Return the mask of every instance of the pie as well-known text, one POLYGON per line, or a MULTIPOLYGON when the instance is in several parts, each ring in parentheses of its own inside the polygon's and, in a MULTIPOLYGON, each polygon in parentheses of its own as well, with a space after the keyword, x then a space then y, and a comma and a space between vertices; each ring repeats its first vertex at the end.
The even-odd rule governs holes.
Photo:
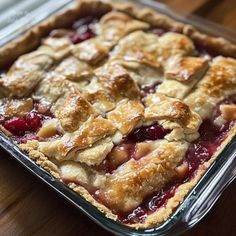
POLYGON ((138 229, 155 226, 165 221, 171 215, 223 149, 232 139, 236 132, 236 45, 224 39, 203 34, 190 25, 183 24, 146 8, 140 8, 131 4, 97 0, 77 1, 72 8, 52 17, 31 29, 19 38, 0 48, 0 67, 1 71, 0 86, 0 129, 39 165, 47 170, 55 178, 63 182, 95 206, 109 218, 128 226, 138 229))

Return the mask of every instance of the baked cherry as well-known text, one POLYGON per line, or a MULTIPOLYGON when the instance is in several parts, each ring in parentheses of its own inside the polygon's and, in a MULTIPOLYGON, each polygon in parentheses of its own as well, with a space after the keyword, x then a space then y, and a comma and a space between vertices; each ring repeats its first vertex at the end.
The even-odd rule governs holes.
POLYGON ((155 83, 151 85, 142 85, 140 89, 141 93, 142 98, 143 97, 145 97, 149 94, 152 94, 156 92, 156 88, 160 83, 158 82, 156 83, 155 83))
POLYGON ((4 128, 11 132, 14 135, 22 135, 31 128, 29 126, 28 124, 24 118, 18 117, 20 118, 15 118, 5 121, 4 126, 4 128))
POLYGON ((133 142, 141 142, 147 140, 152 140, 163 139, 165 135, 166 135, 172 131, 168 129, 165 129, 160 125, 156 123, 150 126, 144 126, 139 128, 135 130, 130 134, 128 135, 127 140, 133 142))
POLYGON ((29 140, 36 139, 36 135, 35 133, 42 125, 42 121, 48 118, 48 117, 38 113, 38 112, 34 110, 22 117, 18 117, 12 118, 8 120, 5 120, 2 125, 3 125, 5 129, 12 133, 13 137, 14 140, 19 143, 21 142, 25 142, 25 140, 29 140))
POLYGON ((85 31, 87 32, 79 33, 75 33, 74 35, 70 35, 69 37, 71 41, 73 44, 77 44, 89 39, 95 37, 95 34, 91 31, 85 31))
POLYGON ((94 32, 94 25, 97 21, 97 18, 94 18, 90 16, 88 17, 87 17, 80 19, 73 24, 72 28, 66 29, 57 29, 53 30, 50 34, 51 37, 59 38, 64 37, 69 38, 70 40, 73 44, 77 44, 94 37, 97 35, 94 32))
POLYGON ((38 114, 35 112, 31 112, 25 116, 25 120, 30 128, 30 131, 36 131, 41 127, 42 123, 41 124, 42 116, 38 114))

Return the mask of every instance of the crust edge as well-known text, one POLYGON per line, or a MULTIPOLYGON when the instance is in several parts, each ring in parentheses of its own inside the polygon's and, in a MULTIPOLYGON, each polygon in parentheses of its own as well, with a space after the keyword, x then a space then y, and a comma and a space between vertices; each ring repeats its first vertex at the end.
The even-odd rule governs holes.
POLYGON ((100 10, 99 14, 104 14, 105 13, 112 10, 111 4, 106 4, 102 1, 96 0, 87 0, 89 1, 83 0, 80 1, 76 0, 73 6, 69 8, 50 16, 45 20, 29 29, 21 36, 20 36, 8 43, 1 47, 0 48, 0 70, 1 70, 8 66, 15 61, 18 57, 35 49, 39 46, 42 38, 49 34, 50 31, 56 28, 64 27, 69 26, 72 22, 81 17, 91 12, 98 15, 97 9, 101 9, 100 10))
POLYGON ((37 47, 40 43, 42 38, 46 36, 52 29, 66 26, 87 13, 103 14, 112 10, 117 10, 148 23, 153 26, 158 27, 163 27, 169 30, 178 32, 186 35, 196 42, 204 42, 205 45, 210 47, 225 56, 236 57, 236 44, 222 37, 215 37, 202 33, 195 28, 193 26, 176 21, 165 15, 152 10, 148 8, 139 9, 134 4, 128 3, 115 3, 110 0, 76 0, 74 6, 64 11, 51 16, 39 24, 26 31, 23 35, 0 48, 0 69, 4 69, 4 67, 8 66, 21 55, 31 51, 37 47))

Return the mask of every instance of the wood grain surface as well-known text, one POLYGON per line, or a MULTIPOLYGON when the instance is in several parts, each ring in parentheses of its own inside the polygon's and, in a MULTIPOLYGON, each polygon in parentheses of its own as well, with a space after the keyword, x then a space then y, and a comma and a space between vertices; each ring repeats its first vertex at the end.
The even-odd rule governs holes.
MULTIPOLYGON (((32 235, 45 236, 49 235, 62 236, 72 236, 76 235, 83 236, 87 235, 106 236, 111 235, 94 223, 68 203, 52 190, 18 164, 14 159, 0 148, 0 236, 25 236, 32 235)), ((236 229, 235 225, 236 221, 236 196, 235 192, 236 188, 236 180, 225 191, 213 208, 203 220, 199 224, 189 231, 182 236, 236 236, 236 229)), ((236 30, 236 0, 214 0, 197 0, 193 1, 179 0, 161 0, 171 7, 185 12, 186 13, 193 12, 218 23, 236 30)))

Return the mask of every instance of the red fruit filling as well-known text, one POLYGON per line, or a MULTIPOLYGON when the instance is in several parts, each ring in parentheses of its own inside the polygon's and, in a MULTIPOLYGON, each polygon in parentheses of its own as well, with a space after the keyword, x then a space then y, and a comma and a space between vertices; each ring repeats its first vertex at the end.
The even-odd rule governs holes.
POLYGON ((222 127, 218 127, 213 124, 210 120, 205 120, 200 128, 200 138, 190 145, 184 161, 188 163, 188 169, 183 178, 181 178, 168 186, 146 198, 142 204, 131 212, 118 214, 120 221, 125 224, 142 223, 148 215, 154 212, 167 203, 168 199, 174 196, 176 189, 182 184, 188 181, 193 178, 200 165, 209 160, 218 147, 227 136, 227 134, 231 127, 232 123, 227 123, 222 127))
MULTIPOLYGON (((112 209, 119 217, 120 222, 127 224, 142 223, 148 215, 153 213, 165 205, 170 198, 174 196, 177 189, 180 185, 192 179, 195 175, 200 165, 209 160, 223 141, 225 140, 229 131, 235 123, 235 121, 227 122, 221 126, 214 125, 214 119, 220 115, 219 106, 222 104, 236 104, 236 96, 234 95, 220 102, 214 109, 212 118, 204 120, 199 130, 200 137, 192 143, 190 145, 183 162, 187 164, 187 167, 183 176, 176 177, 175 182, 170 183, 159 191, 152 194, 146 198, 140 206, 129 212, 118 212, 112 209)), ((169 130, 165 130, 159 125, 155 124, 155 125, 137 129, 126 137, 125 142, 129 144, 124 147, 129 154, 128 160, 135 157, 135 145, 137 142, 141 142, 145 140, 153 140, 162 138, 171 131, 169 130)), ((107 169, 110 173, 118 167, 106 162, 107 169)), ((96 194, 92 195, 99 201, 103 202, 96 194)), ((127 161, 125 159, 121 164, 127 161)))
POLYGON ((127 142, 137 143, 138 142, 142 142, 147 140, 151 140, 153 141, 159 139, 163 139, 165 135, 166 135, 172 131, 168 129, 165 129, 160 125, 156 123, 157 124, 155 124, 148 126, 143 126, 135 130, 127 136, 126 141, 127 139, 127 142))
POLYGON ((95 37, 95 34, 94 33, 90 31, 85 31, 87 32, 79 33, 75 33, 75 34, 70 36, 70 39, 73 44, 77 44, 82 42, 88 39, 95 37))
POLYGON ((118 214, 119 218, 120 221, 125 224, 141 223, 145 221, 146 217, 154 212, 164 205, 166 204, 167 200, 174 196, 176 190, 179 185, 180 184, 176 184, 167 187, 154 194, 146 199, 140 206, 136 208, 132 211, 127 214, 128 213, 122 213, 118 214))
POLYGON ((57 29, 53 30, 50 34, 51 37, 66 37, 70 39, 73 44, 77 44, 89 39, 95 37, 96 35, 94 31, 94 25, 97 21, 97 18, 94 18, 89 16, 81 19, 75 22, 70 29, 57 29))
POLYGON ((34 111, 33 111, 22 117, 18 117, 10 119, 5 121, 3 125, 5 129, 6 129, 16 136, 20 136, 24 135, 27 131, 31 132, 35 132, 36 131, 40 128, 42 124, 41 122, 43 118, 41 114, 39 114, 34 111))
POLYGON ((35 112, 30 112, 32 113, 28 113, 25 117, 25 120, 28 125, 30 129, 30 131, 36 132, 34 131, 36 131, 41 127, 42 123, 41 124, 42 116, 42 115, 35 112))
POLYGON ((130 159, 132 158, 137 159, 135 160, 140 159, 140 156, 137 157, 136 152, 136 144, 145 141, 153 141, 159 139, 163 139, 165 135, 166 135, 172 131, 168 129, 165 129, 160 125, 156 123, 155 124, 148 126, 143 126, 139 128, 136 129, 125 138, 124 139, 122 143, 115 146, 105 159, 102 164, 97 169, 104 170, 108 173, 110 173, 116 169, 121 165, 126 162, 130 159), (113 153, 116 152, 116 155, 113 153))
POLYGON ((143 98, 147 96, 148 94, 152 94, 156 92, 156 87, 161 83, 154 83, 156 84, 148 85, 143 85, 140 87, 141 97, 143 98))
MULTIPOLYGON (((38 138, 36 134, 39 129, 42 125, 43 121, 52 118, 50 113, 45 114, 39 113, 38 109, 34 109, 23 117, 15 117, 8 119, 3 119, 1 123, 6 130, 7 130, 13 135, 12 138, 14 140, 18 143, 24 143, 28 140, 40 139, 38 138)), ((35 108, 39 107, 37 105, 36 103, 35 108)))
POLYGON ((4 125, 4 128, 11 132, 14 135, 18 135, 16 136, 24 134, 25 132, 30 130, 30 128, 28 124, 25 119, 20 117, 21 118, 15 118, 5 121, 3 127, 4 125))

